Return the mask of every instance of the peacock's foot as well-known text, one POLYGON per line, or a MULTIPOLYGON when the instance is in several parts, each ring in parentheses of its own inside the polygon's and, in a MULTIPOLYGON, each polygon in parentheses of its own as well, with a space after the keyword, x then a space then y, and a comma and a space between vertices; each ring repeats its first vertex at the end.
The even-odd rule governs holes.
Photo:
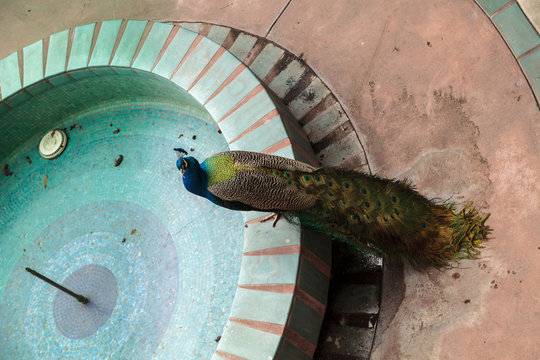
POLYGON ((277 222, 281 217, 282 215, 278 213, 272 213, 272 214, 267 216, 260 220, 261 224, 262 222, 266 222, 272 219, 274 219, 272 226, 272 227, 276 227, 275 226, 277 222))

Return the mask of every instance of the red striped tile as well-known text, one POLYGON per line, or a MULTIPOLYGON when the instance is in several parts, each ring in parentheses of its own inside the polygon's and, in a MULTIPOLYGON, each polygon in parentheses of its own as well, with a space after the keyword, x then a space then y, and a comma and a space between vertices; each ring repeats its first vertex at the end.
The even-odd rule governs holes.
POLYGON ((285 246, 254 251, 246 252, 242 255, 247 256, 259 256, 272 255, 295 254, 299 254, 300 252, 300 245, 292 245, 288 246, 285 246))
POLYGON ((205 105, 209 102, 216 96, 231 82, 244 70, 247 68, 244 64, 240 64, 228 77, 216 90, 206 101, 204 104, 205 105))
POLYGON ((238 103, 218 121, 217 122, 219 123, 229 116, 246 103, 251 99, 254 97, 264 89, 262 85, 260 84, 259 84, 238 103))
POLYGON ((284 332, 284 337, 291 343, 299 349, 311 357, 313 357, 316 347, 317 346, 313 344, 296 332, 290 328, 286 328, 284 332))
POLYGON ((170 77, 171 80, 176 74, 195 49, 204 37, 201 35, 197 35, 197 36, 191 45, 189 49, 180 62, 176 69, 175 69, 170 77))
POLYGON ((132 67, 142 48, 155 22, 153 21, 148 21, 148 22, 142 35, 136 50, 131 61, 130 66, 131 67, 132 67))
POLYGON ((230 354, 220 351, 215 351, 216 354, 223 358, 227 360, 247 360, 245 358, 230 354))
POLYGON ((303 149, 302 147, 295 143, 292 143, 293 150, 296 152, 300 153, 303 157, 309 161, 310 165, 315 166, 319 166, 319 163, 315 156, 314 156, 303 149))
POLYGON ((295 289, 295 284, 243 284, 245 285, 240 285, 237 287, 244 289, 263 291, 269 292, 280 293, 293 293, 295 289))
POLYGON ((252 132, 256 129, 269 122, 276 117, 279 116, 279 112, 275 109, 274 109, 248 128, 243 132, 235 138, 228 143, 231 144, 241 138, 252 132))
POLYGON ((493 18, 494 17, 505 10, 509 7, 516 3, 517 1, 518 0, 513 0, 501 7, 501 8, 491 15, 492 20, 493 18))
POLYGON ((43 48, 42 46, 43 54, 43 76, 44 78, 46 73, 46 69, 48 54, 48 50, 50 41, 50 37, 47 37, 43 39, 43 48))
POLYGON ((100 21, 101 22, 97 22, 94 28, 94 32, 93 36, 90 50, 87 62, 87 68, 89 65, 89 63, 92 57, 92 55, 94 51, 98 36, 102 26, 102 22, 100 21))
POLYGON ((180 28, 179 26, 174 26, 169 35, 165 43, 157 57, 156 60, 151 69, 152 72, 161 59, 168 48, 173 39, 174 39, 180 28))
POLYGON ((119 45, 124 33, 127 26, 128 20, 124 19, 122 22, 119 30, 117 36, 109 61, 109 66, 111 65, 112 61, 113 60, 119 45))
POLYGON ((20 80, 21 84, 21 87, 24 87, 24 57, 23 50, 21 49, 17 51, 18 63, 20 80))
POLYGON ((540 50, 540 45, 538 45, 533 48, 527 51, 518 57, 518 60, 520 60, 539 50, 540 50))
POLYGON ((68 43, 66 59, 65 67, 65 71, 67 71, 68 63, 69 63, 70 55, 73 43, 74 37, 75 28, 70 28, 69 30, 68 43))
POLYGON ((273 145, 262 151, 262 153, 268 154, 272 154, 286 147, 287 146, 291 145, 291 142, 289 138, 286 138, 273 145))
POLYGON ((314 310, 322 317, 324 317, 326 306, 322 303, 316 299, 304 290, 298 287, 295 290, 295 294, 298 299, 299 299, 314 310))
POLYGON ((236 318, 229 318, 230 321, 261 331, 274 334, 280 336, 282 335, 286 327, 283 325, 272 323, 259 321, 242 319, 236 318))
POLYGON ((302 250, 302 256, 311 263, 322 273, 328 277, 330 277, 331 271, 331 267, 316 255, 305 247, 303 247, 302 250))
POLYGON ((219 59, 225 52, 227 50, 221 46, 219 49, 197 77, 191 85, 189 86, 188 91, 188 93, 206 73, 219 59))

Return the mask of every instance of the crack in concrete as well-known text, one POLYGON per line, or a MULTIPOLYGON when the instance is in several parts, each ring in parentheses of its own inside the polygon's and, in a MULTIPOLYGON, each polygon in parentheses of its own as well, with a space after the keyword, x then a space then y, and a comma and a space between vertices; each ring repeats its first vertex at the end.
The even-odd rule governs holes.
POLYGON ((270 33, 277 22, 278 21, 289 6, 291 4, 292 0, 289 0, 285 6, 282 9, 271 25, 267 31, 264 36, 264 38, 267 38, 269 34, 270 33))

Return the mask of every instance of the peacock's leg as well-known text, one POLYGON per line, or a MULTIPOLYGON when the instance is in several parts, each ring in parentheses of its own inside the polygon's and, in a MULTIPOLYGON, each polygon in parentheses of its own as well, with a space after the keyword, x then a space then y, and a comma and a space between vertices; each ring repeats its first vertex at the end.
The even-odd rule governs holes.
POLYGON ((274 219, 272 226, 272 227, 276 227, 275 226, 277 222, 281 217, 282 215, 278 213, 272 213, 272 214, 265 217, 261 220, 260 219, 261 224, 262 222, 266 222, 272 219, 274 219))

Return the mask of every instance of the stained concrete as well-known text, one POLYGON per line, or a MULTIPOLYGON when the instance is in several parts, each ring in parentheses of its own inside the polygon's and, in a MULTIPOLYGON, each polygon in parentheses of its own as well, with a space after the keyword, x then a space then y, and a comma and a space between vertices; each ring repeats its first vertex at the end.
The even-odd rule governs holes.
POLYGON ((353 1, 293 0, 276 23, 272 24, 288 1, 216 1, 211 3, 199 1, 140 1, 135 3, 96 1, 92 2, 57 0, 24 2, 1 0, 0 28, 7 36, 0 40, 0 59, 50 33, 75 25, 113 18, 142 18, 214 22, 268 37, 303 58, 333 90, 365 143, 370 165, 374 172, 391 177, 410 177, 424 195, 464 201, 471 200, 485 212, 492 212, 488 224, 493 227, 493 238, 478 261, 462 261, 458 269, 419 273, 405 264, 403 272, 404 296, 396 296, 392 307, 394 312, 381 333, 372 356, 376 359, 538 359, 540 355, 536 334, 540 333, 540 250, 539 193, 540 113, 529 86, 508 48, 490 21, 472 0, 443 1, 397 0, 382 2, 374 0, 353 1))

